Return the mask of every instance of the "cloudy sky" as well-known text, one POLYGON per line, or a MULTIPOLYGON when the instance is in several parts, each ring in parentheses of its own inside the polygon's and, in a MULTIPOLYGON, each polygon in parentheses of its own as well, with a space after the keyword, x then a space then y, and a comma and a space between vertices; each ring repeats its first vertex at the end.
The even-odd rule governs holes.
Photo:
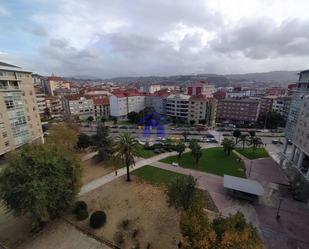
POLYGON ((46 75, 55 74, 65 76, 83 76, 104 77, 189 74, 196 73, 216 73, 220 74, 258 72, 277 70, 297 70, 309 68, 309 0, 303 0, 52 0, 0 0, 0 60, 15 64, 46 75))

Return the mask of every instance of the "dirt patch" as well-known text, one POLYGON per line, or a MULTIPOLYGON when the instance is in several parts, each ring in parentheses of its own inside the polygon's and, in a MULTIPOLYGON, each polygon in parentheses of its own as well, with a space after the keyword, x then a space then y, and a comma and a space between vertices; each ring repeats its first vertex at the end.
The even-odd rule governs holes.
POLYGON ((83 176, 82 180, 83 184, 85 184, 97 178, 108 174, 114 171, 119 167, 107 162, 96 162, 96 160, 94 159, 89 159, 89 160, 81 162, 83 166, 83 176))
POLYGON ((71 216, 68 218, 79 226, 90 231, 104 239, 116 243, 119 238, 123 237, 124 241, 120 246, 122 248, 131 248, 138 245, 142 248, 147 248, 148 244, 153 248, 177 248, 177 242, 181 239, 181 235, 179 227, 180 215, 173 207, 169 207, 167 201, 166 196, 162 188, 133 181, 128 183, 122 178, 113 181, 81 198, 88 203, 89 210, 89 214, 96 210, 104 210, 107 215, 107 220, 105 226, 97 230, 93 230, 89 228, 89 220, 81 222, 76 221, 75 217, 71 216), (128 224, 123 226, 124 220, 128 220, 128 224))
POLYGON ((30 231, 31 225, 31 220, 26 217, 14 217, 13 215, 6 212, 4 207, 0 203, 0 244, 2 244, 10 248, 14 248, 19 244, 23 242, 26 238, 31 235, 30 231))

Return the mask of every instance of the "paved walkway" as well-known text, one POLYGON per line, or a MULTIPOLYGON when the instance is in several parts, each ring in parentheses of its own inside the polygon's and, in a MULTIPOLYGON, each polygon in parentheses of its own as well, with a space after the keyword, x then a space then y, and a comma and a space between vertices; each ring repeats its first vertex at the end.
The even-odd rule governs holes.
MULTIPOLYGON (((86 184, 82 187, 80 192, 79 194, 80 196, 85 194, 91 191, 104 185, 105 184, 110 182, 126 174, 126 166, 122 168, 117 170, 117 177, 114 172, 106 175, 96 179, 86 184)), ((164 153, 150 158, 141 160, 136 163, 134 167, 130 166, 130 171, 132 171, 142 167, 146 165, 148 165, 154 162, 159 161, 164 158, 175 155, 177 155, 177 152, 167 152, 169 153, 164 153)))
POLYGON ((152 166, 163 169, 187 175, 191 175, 197 179, 197 188, 208 191, 217 207, 220 213, 226 216, 230 214, 235 214, 238 210, 242 212, 248 221, 252 222, 257 228, 259 225, 256 213, 253 206, 249 203, 240 201, 230 197, 226 192, 223 186, 223 177, 216 175, 203 172, 188 168, 178 167, 173 166, 169 164, 160 162, 156 162, 149 164, 152 166))

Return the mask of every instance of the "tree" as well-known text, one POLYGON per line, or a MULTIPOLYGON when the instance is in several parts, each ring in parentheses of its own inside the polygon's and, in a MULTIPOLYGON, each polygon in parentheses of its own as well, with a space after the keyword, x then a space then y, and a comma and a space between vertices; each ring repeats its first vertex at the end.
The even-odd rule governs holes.
POLYGON ((137 123, 139 121, 140 117, 138 113, 134 111, 130 112, 127 114, 127 116, 128 120, 132 123, 137 123))
POLYGON ((284 126, 284 119, 281 114, 275 111, 271 111, 269 112, 264 114, 259 117, 258 121, 260 125, 261 126, 267 129, 277 129, 279 125, 280 126, 284 126))
POLYGON ((36 227, 63 214, 73 203, 79 191, 81 184, 81 179, 82 169, 79 160, 68 150, 53 144, 46 144, 42 145, 25 145, 21 150, 12 152, 8 157, 8 166, 1 171, 0 180, 0 198, 4 203, 8 209, 18 216, 25 215, 30 215, 36 227))
POLYGON ((116 117, 113 117, 112 120, 114 125, 116 125, 118 121, 116 117))
POLYGON ((198 144, 198 141, 195 139, 191 139, 189 143, 189 147, 191 150, 192 152, 193 147, 197 145, 195 144, 198 144))
POLYGON ((184 151, 185 151, 186 147, 184 143, 180 142, 180 143, 176 145, 176 150, 178 153, 178 154, 179 159, 184 151))
POLYGON ((233 140, 226 138, 224 138, 223 142, 222 140, 222 144, 225 154, 226 152, 229 157, 231 152, 234 148, 235 146, 235 142, 234 144, 233 140))
POLYGON ((196 179, 195 179, 191 176, 187 176, 185 177, 179 177, 170 182, 167 189, 167 193, 169 200, 170 203, 174 205, 177 209, 181 209, 188 210, 194 199, 194 196, 196 192, 196 179))
POLYGON ((239 142, 243 143, 242 144, 242 149, 244 150, 245 145, 247 141, 247 134, 242 134, 239 139, 239 142))
POLYGON ((83 149, 87 148, 92 145, 93 145, 93 142, 91 137, 84 133, 82 133, 78 135, 78 139, 77 146, 78 148, 83 149))
POLYGON ((105 161, 110 159, 112 155, 112 141, 110 137, 109 136, 109 128, 101 124, 100 123, 97 127, 96 135, 94 135, 93 139, 95 148, 98 152, 97 156, 96 156, 99 161, 105 161))
POLYGON ((198 164, 199 159, 202 157, 202 149, 200 145, 196 142, 197 143, 194 143, 192 147, 191 152, 192 155, 195 159, 196 164, 198 164))
POLYGON ((254 130, 250 130, 249 133, 250 137, 255 137, 256 135, 256 131, 254 130))
POLYGON ((242 135, 240 130, 238 129, 237 129, 233 131, 233 137, 235 137, 235 144, 239 143, 238 142, 238 140, 240 137, 242 135))
POLYGON ((195 123, 195 120, 190 120, 190 124, 192 127, 195 123))
POLYGON ((95 119, 91 116, 90 115, 87 119, 87 120, 89 123, 90 125, 94 120, 95 119))
POLYGON ((55 124, 51 127, 49 131, 49 135, 47 138, 46 142, 50 144, 53 144, 57 146, 64 147, 68 149, 73 150, 77 143, 78 139, 78 133, 77 131, 72 124, 68 123, 63 123, 65 124, 55 124))
POLYGON ((264 249, 263 242, 259 236, 257 230, 251 223, 247 223, 242 213, 238 212, 225 218, 226 217, 220 217, 215 219, 211 222, 209 222, 205 213, 200 208, 192 211, 183 213, 181 217, 180 227, 184 238, 184 249, 235 249, 233 248, 242 249, 264 249))
POLYGON ((186 129, 182 134, 183 138, 184 136, 184 141, 187 142, 187 140, 189 133, 186 129))
POLYGON ((101 117, 100 121, 104 124, 106 122, 106 118, 105 117, 101 117))
POLYGON ((262 139, 258 137, 254 136, 255 137, 250 137, 249 140, 249 146, 253 146, 252 147, 253 152, 255 152, 256 149, 262 145, 263 145, 262 139))
POLYGON ((114 154, 115 158, 122 162, 126 167, 127 171, 127 181, 130 181, 130 174, 129 169, 130 165, 135 165, 135 159, 134 157, 139 155, 138 148, 139 143, 137 139, 133 137, 132 137, 130 133, 125 133, 120 135, 116 138, 116 142, 114 148, 114 154))

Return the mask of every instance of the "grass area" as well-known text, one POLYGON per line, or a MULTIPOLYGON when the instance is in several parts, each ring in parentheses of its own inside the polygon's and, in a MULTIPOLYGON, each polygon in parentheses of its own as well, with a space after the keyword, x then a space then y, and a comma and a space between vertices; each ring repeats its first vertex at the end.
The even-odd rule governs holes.
MULTIPOLYGON (((149 183, 153 185, 166 187, 168 184, 176 178, 183 178, 188 177, 188 176, 174 172, 158 168, 151 166, 147 165, 133 172, 132 174, 138 177, 140 181, 149 183)), ((197 189, 197 194, 196 198, 201 201, 203 206, 208 209, 215 212, 219 212, 213 201, 209 193, 208 192, 203 190, 197 189)))
POLYGON ((234 149, 239 153, 246 157, 246 158, 251 159, 251 160, 260 158, 269 157, 269 155, 265 148, 258 148, 254 151, 253 152, 252 148, 243 148, 245 149, 239 148, 234 149))
POLYGON ((202 156, 197 165, 190 152, 183 154, 180 159, 176 156, 171 156, 160 161, 166 163, 172 164, 170 163, 177 162, 181 166, 186 168, 190 168, 222 176, 225 174, 240 177, 245 177, 244 166, 243 162, 238 160, 238 158, 235 154, 231 153, 229 157, 224 151, 222 147, 216 147, 214 148, 202 149, 202 156))
POLYGON ((157 168, 152 166, 147 165, 143 167, 134 171, 133 175, 137 176, 141 181, 149 183, 153 185, 165 186, 174 179, 178 177, 187 177, 185 175, 170 171, 157 168))
POLYGON ((146 150, 143 145, 139 145, 138 148, 139 154, 140 154, 139 156, 143 158, 149 158, 154 156, 157 155, 154 151, 155 150, 146 150))

